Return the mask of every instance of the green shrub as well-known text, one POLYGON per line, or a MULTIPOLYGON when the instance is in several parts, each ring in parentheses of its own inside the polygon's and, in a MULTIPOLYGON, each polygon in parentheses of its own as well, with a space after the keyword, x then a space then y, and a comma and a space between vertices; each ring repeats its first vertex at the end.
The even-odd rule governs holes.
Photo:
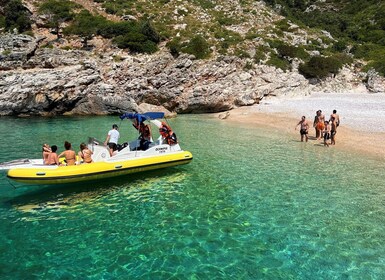
POLYGON ((153 53, 157 51, 158 49, 157 45, 142 34, 136 33, 129 33, 124 36, 120 35, 116 37, 112 40, 113 43, 117 45, 118 48, 124 49, 128 49, 132 52, 139 53, 153 53))
POLYGON ((6 30, 11 30, 15 28, 21 33, 31 29, 31 21, 28 14, 27 10, 23 5, 21 1, 22 0, 11 0, 7 3, 6 3, 3 9, 3 13, 5 18, 5 26, 6 30))
POLYGON ((6 26, 6 20, 5 16, 0 15, 0 29, 4 28, 5 30, 6 26))
POLYGON ((254 65, 251 61, 247 61, 244 67, 242 68, 245 70, 249 70, 253 69, 254 65))
POLYGON ((72 24, 63 30, 64 34, 72 34, 77 35, 83 39, 83 47, 87 47, 88 43, 87 42, 93 38, 93 37, 98 31, 100 27, 105 25, 106 21, 107 20, 100 16, 95 16, 91 14, 88 10, 83 10, 76 15, 72 24))
POLYGON ((208 0, 194 0, 194 2, 196 2, 204 9, 211 9, 215 7, 215 4, 208 0))
POLYGON ((279 57, 275 54, 272 54, 271 52, 270 57, 266 64, 269 65, 274 66, 274 67, 282 69, 284 71, 289 70, 290 68, 290 63, 286 60, 279 57))
POLYGON ((73 47, 72 47, 68 45, 66 46, 61 47, 62 50, 64 50, 68 51, 73 49, 73 47))
POLYGON ((160 41, 160 36, 159 34, 152 25, 150 21, 148 20, 147 20, 142 24, 141 29, 141 33, 146 36, 147 36, 148 39, 155 43, 159 43, 160 41))
POLYGON ((118 13, 119 9, 119 8, 114 2, 110 3, 111 2, 107 2, 103 4, 103 8, 105 8, 105 11, 110 14, 113 14, 114 15, 118 13))
POLYGON ((367 44, 358 44, 354 45, 351 51, 354 55, 357 58, 361 58, 369 60, 375 60, 380 58, 384 55, 385 47, 375 44, 369 43, 365 43, 367 44))
POLYGON ((221 41, 222 47, 227 48, 232 45, 235 45, 242 42, 243 40, 242 36, 239 34, 233 31, 222 28, 215 30, 214 37, 217 39, 221 41))
POLYGON ((2 55, 7 56, 11 54, 11 50, 4 50, 2 53, 2 55))
POLYGON ((181 51, 181 45, 179 40, 174 38, 173 40, 169 41, 166 45, 166 46, 169 50, 171 54, 174 58, 178 57, 181 51))
POLYGON ((269 54, 270 52, 270 50, 265 46, 257 46, 259 47, 255 50, 254 61, 258 63, 262 61, 266 60, 268 52, 269 54))
POLYGON ((279 29, 279 30, 288 32, 289 30, 290 25, 288 23, 287 19, 282 19, 284 20, 281 20, 277 22, 275 22, 275 28, 279 29))
POLYGON ((329 57, 313 56, 308 62, 304 63, 299 66, 299 72, 304 76, 307 78, 315 78, 322 79, 327 77, 328 75, 333 74, 337 74, 342 66, 343 65, 341 61, 334 57, 329 57))
POLYGON ((341 40, 338 41, 333 44, 332 49, 333 51, 340 52, 345 51, 347 48, 347 44, 346 40, 341 39, 341 40))
POLYGON ((182 51, 193 55, 198 59, 200 59, 207 58, 210 54, 210 50, 209 45, 205 38, 199 35, 194 37, 193 37, 186 46, 182 48, 182 51))
POLYGON ((123 36, 128 33, 140 33, 140 26, 135 22, 108 22, 103 26, 101 26, 98 30, 98 34, 106 38, 113 38, 119 36, 123 36))
POLYGON ((349 55, 345 53, 338 53, 331 56, 333 57, 339 61, 340 61, 341 65, 350 64, 354 62, 353 58, 349 55))
POLYGON ((385 76, 385 57, 381 59, 378 59, 380 60, 370 62, 366 65, 365 70, 370 70, 368 69, 373 68, 379 73, 383 76, 385 76))
POLYGON ((240 58, 249 58, 251 57, 249 53, 246 51, 242 49, 238 49, 238 47, 235 51, 234 55, 235 53, 235 57, 236 56, 240 58))

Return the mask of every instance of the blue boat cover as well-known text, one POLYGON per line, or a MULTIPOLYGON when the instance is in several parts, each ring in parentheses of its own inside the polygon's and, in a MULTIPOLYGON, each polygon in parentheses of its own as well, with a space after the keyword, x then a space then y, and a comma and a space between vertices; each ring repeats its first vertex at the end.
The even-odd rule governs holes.
POLYGON ((164 113, 162 112, 147 112, 143 114, 135 113, 126 113, 120 116, 121 121, 122 120, 126 118, 129 119, 136 119, 138 122, 142 122, 146 120, 160 119, 164 118, 164 113))

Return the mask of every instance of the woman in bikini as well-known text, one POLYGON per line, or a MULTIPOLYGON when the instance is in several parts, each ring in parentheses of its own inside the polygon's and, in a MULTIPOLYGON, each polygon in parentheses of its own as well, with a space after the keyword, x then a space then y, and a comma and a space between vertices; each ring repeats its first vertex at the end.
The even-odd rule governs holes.
POLYGON ((51 147, 51 151, 48 155, 47 159, 45 160, 45 164, 48 165, 60 165, 58 156, 56 152, 57 151, 57 147, 58 146, 54 145, 51 147))
POLYGON ((315 127, 316 132, 316 136, 317 140, 320 140, 322 136, 322 133, 325 127, 324 124, 325 119, 324 115, 323 115, 321 110, 318 110, 316 113, 316 115, 313 124, 314 129, 315 127))
POLYGON ((65 142, 64 146, 66 150, 61 153, 58 157, 60 158, 60 157, 64 156, 65 158, 66 165, 75 165, 76 163, 76 153, 72 150, 71 149, 71 143, 70 143, 66 141, 65 142))
POLYGON ((52 151, 49 145, 47 144, 43 144, 42 150, 43 164, 46 164, 47 160, 49 156, 49 155, 52 151))
POLYGON ((85 143, 81 143, 80 146, 80 151, 78 153, 79 161, 80 163, 80 159, 82 159, 82 163, 91 163, 93 162, 92 157, 93 152, 92 151, 88 149, 87 145, 85 143))

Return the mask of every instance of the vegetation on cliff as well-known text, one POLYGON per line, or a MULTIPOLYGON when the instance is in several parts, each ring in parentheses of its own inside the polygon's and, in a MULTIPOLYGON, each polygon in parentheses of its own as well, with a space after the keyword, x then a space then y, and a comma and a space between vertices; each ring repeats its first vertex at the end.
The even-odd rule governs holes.
MULTIPOLYGON (((296 0, 265 0, 269 7, 258 1, 248 0, 237 1, 215 0, 196 0, 185 2, 178 2, 173 0, 149 1, 105 0, 86 0, 94 9, 87 8, 75 3, 80 1, 43 0, 34 2, 41 17, 44 21, 46 27, 54 29, 57 35, 70 36, 76 35, 82 38, 84 48, 88 46, 89 40, 98 35, 110 39, 118 48, 127 49, 131 52, 152 53, 158 50, 159 44, 163 40, 173 56, 177 56, 181 53, 191 54, 200 59, 220 54, 240 57, 248 60, 249 68, 256 64, 269 64, 288 72, 295 67, 295 61, 300 62, 299 70, 305 77, 321 79, 337 72, 344 64, 352 62, 352 57, 366 61, 366 69, 374 68, 385 76, 385 4, 373 0, 365 1, 361 0, 347 1, 328 0, 322 1, 296 0), (110 20, 97 13, 101 10, 122 20, 116 21, 110 20)), ((31 29, 31 14, 22 4, 21 0, 0 0, 0 27, 7 31, 16 28, 20 33, 31 29)))
POLYGON ((357 59, 363 59, 369 62, 365 69, 374 68, 383 75, 385 75, 385 2, 372 0, 343 0, 310 1, 308 0, 266 0, 266 2, 288 19, 311 28, 316 28, 326 30, 338 41, 333 44, 334 51, 349 52, 357 59))

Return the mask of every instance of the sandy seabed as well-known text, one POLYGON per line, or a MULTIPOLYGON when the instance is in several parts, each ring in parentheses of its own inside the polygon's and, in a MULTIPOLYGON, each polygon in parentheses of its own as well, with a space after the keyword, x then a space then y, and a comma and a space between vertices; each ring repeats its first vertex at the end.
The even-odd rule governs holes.
MULTIPOLYGON (((299 127, 295 130, 296 125, 304 114, 309 123, 309 145, 318 145, 323 146, 323 140, 315 140, 315 130, 312 126, 316 110, 322 110, 326 120, 329 120, 331 113, 335 108, 340 116, 341 123, 337 131, 335 146, 330 146, 329 149, 342 149, 348 152, 363 154, 381 160, 385 159, 385 93, 370 94, 364 93, 329 94, 321 93, 316 93, 309 96, 297 97, 285 97, 264 99, 260 104, 247 107, 241 107, 230 111, 230 115, 222 121, 238 122, 255 126, 263 126, 277 129, 282 131, 284 135, 289 135, 295 139, 300 140, 299 127)), ((214 114, 219 117, 220 114, 214 114)))

